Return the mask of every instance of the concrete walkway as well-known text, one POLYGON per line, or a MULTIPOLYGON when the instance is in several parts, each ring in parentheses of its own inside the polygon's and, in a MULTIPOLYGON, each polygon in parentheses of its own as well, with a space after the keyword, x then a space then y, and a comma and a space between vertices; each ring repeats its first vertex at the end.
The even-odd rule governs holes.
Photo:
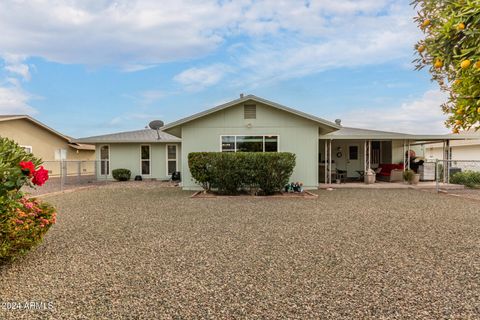
MULTIPOLYGON (((412 185, 402 182, 388 182, 378 181, 373 184, 367 184, 360 182, 350 182, 338 184, 320 184, 318 189, 326 189, 330 188, 337 189, 414 189, 419 190, 432 189, 436 189, 436 182, 421 182, 416 185, 412 185)), ((440 186, 442 190, 448 189, 449 190, 463 190, 465 187, 462 185, 451 184, 447 184, 441 183, 440 186)))

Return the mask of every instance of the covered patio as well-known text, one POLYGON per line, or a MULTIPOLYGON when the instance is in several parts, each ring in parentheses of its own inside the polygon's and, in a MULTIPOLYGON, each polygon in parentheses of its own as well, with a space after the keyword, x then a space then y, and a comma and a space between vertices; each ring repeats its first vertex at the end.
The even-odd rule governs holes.
MULTIPOLYGON (((319 166, 318 173, 319 185, 325 188, 335 183, 336 188, 345 184, 349 187, 357 187, 365 185, 368 181, 364 177, 369 172, 374 172, 376 177, 375 184, 382 187, 403 185, 403 172, 408 169, 422 172, 420 185, 427 187, 431 185, 434 189, 437 175, 435 162, 427 162, 424 156, 425 146, 432 143, 443 143, 442 160, 451 160, 451 154, 450 141, 474 139, 479 137, 466 135, 418 135, 343 127, 341 130, 319 136, 319 166)), ((448 182, 449 167, 443 170, 444 180, 448 182)))

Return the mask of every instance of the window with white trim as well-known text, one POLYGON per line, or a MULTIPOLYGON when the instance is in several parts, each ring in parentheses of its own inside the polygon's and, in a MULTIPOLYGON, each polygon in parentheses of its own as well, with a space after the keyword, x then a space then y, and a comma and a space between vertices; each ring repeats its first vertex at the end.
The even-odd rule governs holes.
POLYGON ((33 151, 33 150, 32 146, 26 146, 22 145, 21 148, 22 148, 28 153, 32 153, 33 151))
POLYGON ((166 154, 167 156, 167 175, 171 175, 175 172, 178 171, 177 164, 178 162, 177 145, 168 145, 166 146, 167 150, 166 154))
POLYGON ((101 175, 109 175, 110 171, 109 173, 110 165, 109 167, 110 157, 110 152, 109 147, 108 145, 104 145, 100 147, 100 167, 101 175))
POLYGON ((279 137, 272 135, 270 136, 221 136, 221 151, 224 152, 278 152, 278 143, 279 137))
POLYGON ((141 174, 144 175, 150 175, 151 167, 151 154, 150 145, 141 145, 141 174))

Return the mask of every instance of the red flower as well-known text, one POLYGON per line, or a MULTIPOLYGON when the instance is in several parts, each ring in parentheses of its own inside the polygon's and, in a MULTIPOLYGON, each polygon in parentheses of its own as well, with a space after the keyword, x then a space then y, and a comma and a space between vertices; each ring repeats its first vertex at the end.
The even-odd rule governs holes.
POLYGON ((37 171, 35 171, 33 175, 34 175, 32 182, 36 185, 41 186, 49 179, 48 173, 47 169, 46 171, 42 165, 37 171))
POLYGON ((19 163, 19 165, 24 173, 28 172, 27 174, 28 176, 32 176, 35 172, 35 166, 31 161, 25 162, 27 161, 23 161, 19 163))

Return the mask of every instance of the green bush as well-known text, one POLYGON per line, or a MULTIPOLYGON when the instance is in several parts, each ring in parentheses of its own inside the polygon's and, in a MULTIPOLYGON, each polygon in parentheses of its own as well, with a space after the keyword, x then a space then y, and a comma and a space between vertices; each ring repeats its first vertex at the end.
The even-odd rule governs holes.
POLYGON ((450 179, 450 183, 455 184, 459 184, 464 185, 471 188, 480 188, 480 172, 470 171, 472 170, 466 170, 466 171, 453 174, 450 179))
POLYGON ((5 196, 9 191, 18 190, 24 185, 33 186, 29 175, 22 172, 22 168, 19 166, 20 162, 26 162, 31 161, 36 168, 42 161, 34 157, 31 153, 27 153, 24 149, 20 147, 12 140, 0 137, 0 196, 5 196))
POLYGON ((281 191, 288 182, 295 166, 295 155, 291 153, 244 153, 200 152, 198 153, 190 153, 188 157, 189 168, 193 178, 204 190, 209 191, 213 189, 222 194, 236 194, 243 191, 257 194, 260 190, 263 194, 271 194, 281 191))
POLYGON ((416 173, 412 170, 408 169, 403 172, 403 177, 404 181, 406 181, 410 183, 413 181, 415 174, 416 173))
POLYGON ((116 169, 112 170, 112 175, 115 180, 120 181, 126 181, 130 180, 131 176, 131 171, 127 169, 119 168, 121 169, 116 169))

